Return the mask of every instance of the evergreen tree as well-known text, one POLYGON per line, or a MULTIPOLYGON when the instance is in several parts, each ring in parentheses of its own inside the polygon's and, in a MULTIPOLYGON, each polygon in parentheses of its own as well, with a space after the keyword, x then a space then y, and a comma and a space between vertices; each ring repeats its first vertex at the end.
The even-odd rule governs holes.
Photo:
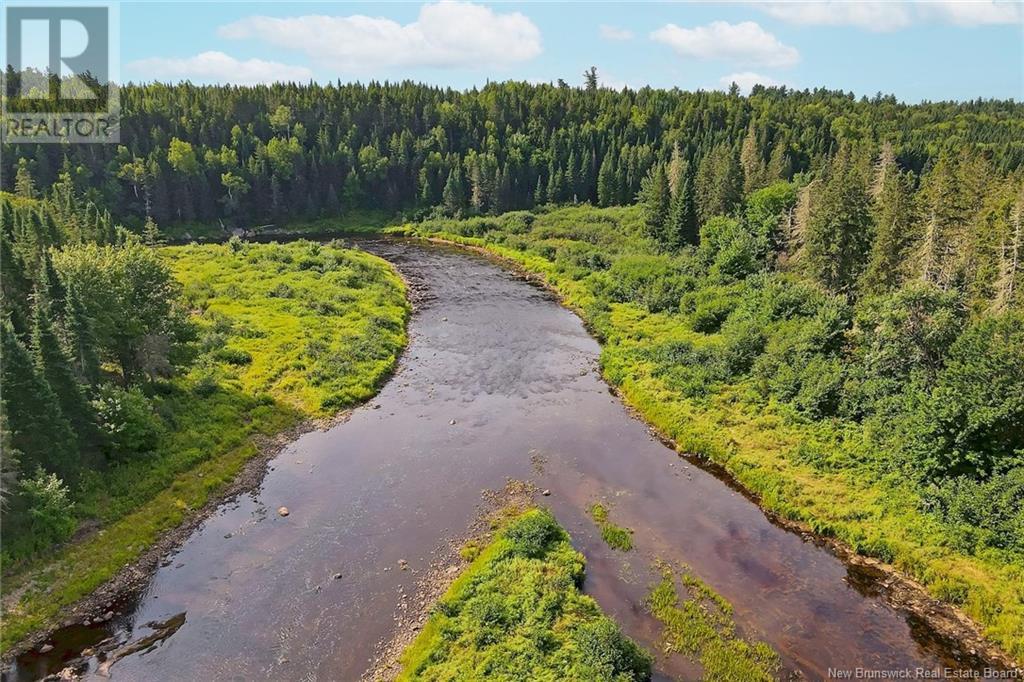
POLYGON ((697 244, 699 237, 699 228, 696 215, 696 206, 693 183, 693 179, 689 163, 684 161, 676 172, 676 179, 672 196, 666 236, 668 245, 672 248, 676 248, 690 244, 697 244))
POLYGON ((663 245, 669 245, 666 233, 672 199, 666 172, 664 165, 658 164, 651 170, 642 183, 639 197, 643 212, 646 235, 663 245))
POLYGON ((77 437, 78 444, 88 449, 96 443, 97 432, 91 407, 83 394, 70 363, 54 330, 49 310, 50 304, 40 289, 35 296, 32 342, 32 349, 37 372, 56 397, 61 413, 68 421, 77 437))
POLYGON ((445 212, 449 215, 456 215, 460 213, 465 206, 466 201, 465 196, 465 190, 459 165, 454 165, 450 171, 442 193, 442 200, 445 212))
POLYGON ((946 150, 941 154, 935 166, 925 177, 922 190, 924 227, 918 255, 920 277, 945 289, 952 286, 967 252, 966 245, 971 217, 978 208, 980 191, 972 191, 980 180, 967 159, 946 150))
POLYGON ((613 153, 610 149, 604 156, 598 173, 597 184, 597 198, 599 206, 606 207, 612 205, 618 202, 618 191, 616 179, 616 172, 613 153))
POLYGON ((11 434, 11 445, 24 454, 23 468, 42 466, 65 477, 77 472, 77 445, 70 425, 62 413, 56 396, 37 371, 29 352, 16 335, 8 320, 2 320, 0 324, 0 346, 4 360, 0 369, 5 396, 17 396, 17 400, 5 399, 6 413, 11 434))
POLYGON ((752 122, 749 126, 741 148, 740 157, 740 164, 743 174, 743 194, 749 194, 765 185, 766 168, 762 158, 757 136, 756 128, 752 122))
POLYGON ((79 381, 89 386, 96 386, 100 377, 100 363, 97 351, 97 344, 92 322, 77 290, 72 287, 67 290, 65 300, 64 323, 64 345, 79 381))
POLYGON ((21 197, 31 199, 36 197, 35 183, 25 158, 20 158, 18 161, 15 179, 15 194, 21 197))
POLYGON ((912 234, 914 222, 913 191, 910 177, 899 169, 889 147, 889 152, 883 150, 875 172, 875 179, 872 186, 875 234, 861 287, 864 292, 874 294, 883 293, 894 289, 900 285, 904 276, 904 265, 912 234))
POLYGON ((849 147, 844 145, 828 169, 818 196, 812 198, 810 219, 805 237, 806 263, 811 275, 832 292, 850 292, 862 271, 872 234, 872 224, 867 183, 849 147))
POLYGON ((742 186, 742 175, 731 148, 725 143, 720 143, 714 147, 710 153, 701 159, 695 179, 695 189, 698 221, 702 224, 714 216, 731 214, 740 201, 742 186))
POLYGON ((147 246, 156 247, 165 243, 161 232, 152 217, 147 216, 143 229, 143 241, 147 246))

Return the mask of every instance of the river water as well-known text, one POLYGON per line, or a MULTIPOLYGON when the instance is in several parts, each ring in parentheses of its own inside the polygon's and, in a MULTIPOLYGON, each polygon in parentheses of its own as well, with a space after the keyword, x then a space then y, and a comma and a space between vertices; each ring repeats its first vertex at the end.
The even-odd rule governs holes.
MULTIPOLYGON (((103 672, 116 680, 355 680, 364 672, 377 642, 394 632, 401 593, 414 594, 416 581, 447 538, 461 535, 476 516, 483 489, 501 489, 509 478, 529 480, 552 494, 543 498, 589 560, 585 588, 626 631, 652 651, 658 651, 657 628, 642 606, 656 558, 685 565, 733 604, 738 628, 745 636, 766 641, 782 654, 784 677, 826 678, 829 668, 909 668, 957 665, 953 651, 906 615, 889 607, 865 577, 853 573, 826 549, 772 523, 755 504, 714 475, 688 462, 660 442, 611 393, 596 369, 599 348, 578 319, 544 291, 476 254, 410 241, 366 241, 361 245, 391 261, 424 294, 410 323, 411 340, 396 373, 373 402, 356 410, 346 423, 300 437, 271 462, 261 488, 223 505, 153 577, 143 596, 104 628, 125 641, 143 639, 157 624, 184 613, 184 622, 173 634, 119 660, 103 672), (626 555, 606 548, 585 509, 598 500, 611 507, 613 521, 633 529, 635 549, 626 555), (287 518, 276 514, 281 505, 291 510, 287 518)), ((4 677, 32 680, 63 667, 62 661, 109 632, 82 627, 56 633, 57 648, 50 656, 24 655, 4 677)), ((658 658, 659 677, 691 677, 693 666, 678 656, 658 658)), ((86 675, 99 676, 100 661, 91 659, 86 675)))

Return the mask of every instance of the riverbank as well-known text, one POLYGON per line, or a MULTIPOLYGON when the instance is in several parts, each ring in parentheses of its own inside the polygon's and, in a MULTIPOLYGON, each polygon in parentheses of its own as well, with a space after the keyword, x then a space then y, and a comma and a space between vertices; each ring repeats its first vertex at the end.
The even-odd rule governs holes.
POLYGON ((1011 668, 1024 651, 1024 604, 1017 588, 1024 579, 1024 568, 1006 553, 990 550, 969 555, 950 546, 947 528, 922 509, 915 492, 898 481, 864 468, 827 471, 801 460, 802 448, 821 437, 814 424, 798 418, 776 403, 751 400, 749 385, 719 386, 716 393, 697 400, 680 395, 646 353, 674 339, 693 336, 668 312, 654 312, 632 302, 610 302, 594 289, 589 262, 602 262, 604 270, 628 248, 639 217, 628 209, 585 209, 568 216, 525 216, 513 213, 506 219, 479 219, 465 223, 467 234, 458 234, 458 221, 411 226, 399 232, 448 241, 495 255, 555 291, 566 305, 577 312, 602 343, 602 373, 624 400, 681 452, 696 454, 718 465, 751 494, 768 513, 800 533, 812 533, 849 564, 876 576, 889 603, 926 619, 940 635, 959 643, 966 656, 1011 668), (598 214, 589 221, 583 210, 598 214))
POLYGON ((133 462, 107 472, 104 486, 94 488, 81 504, 90 529, 52 555, 13 567, 4 577, 4 659, 44 642, 47 633, 62 624, 101 619, 109 603, 130 597, 173 548, 224 500, 257 486, 270 459, 298 434, 343 420, 349 408, 371 398, 390 375, 407 340, 405 329, 410 310, 403 282, 388 263, 369 254, 302 241, 286 245, 240 245, 169 247, 161 252, 184 287, 184 296, 200 331, 197 342, 199 354, 188 373, 170 380, 162 395, 175 420, 167 424, 158 449, 151 459, 133 462))

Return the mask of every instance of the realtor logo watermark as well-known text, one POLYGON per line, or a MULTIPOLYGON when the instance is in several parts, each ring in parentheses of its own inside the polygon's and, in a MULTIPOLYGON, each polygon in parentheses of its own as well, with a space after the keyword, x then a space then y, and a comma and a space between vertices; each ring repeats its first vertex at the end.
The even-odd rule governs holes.
POLYGON ((5 143, 112 143, 120 140, 119 60, 119 19, 117 3, 68 2, 59 4, 42 2, 7 2, 2 13, 6 68, 2 78, 0 139, 5 143))

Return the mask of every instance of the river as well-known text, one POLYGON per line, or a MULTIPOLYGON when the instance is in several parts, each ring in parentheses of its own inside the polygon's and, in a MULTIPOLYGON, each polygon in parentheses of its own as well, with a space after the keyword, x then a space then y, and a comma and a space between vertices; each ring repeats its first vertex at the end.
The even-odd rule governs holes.
MULTIPOLYGON (((168 638, 149 641, 105 670, 114 680, 356 680, 364 672, 376 644, 394 631, 401 594, 415 594, 416 582, 448 538, 462 534, 475 517, 483 489, 501 489, 508 478, 531 481, 551 494, 542 498, 588 558, 586 589, 631 637, 657 651, 657 626, 642 608, 656 558, 684 564, 733 604, 741 634, 770 643, 782 655, 784 677, 826 678, 828 668, 908 668, 956 665, 953 648, 931 637, 927 628, 887 604, 865 576, 856 574, 821 544, 778 526, 734 487, 667 448, 613 396, 597 371, 599 347, 576 316, 559 305, 550 294, 476 254, 414 241, 370 241, 361 245, 391 261, 423 295, 410 324, 410 343, 395 373, 376 398, 330 430, 302 435, 271 462, 260 489, 222 505, 158 571, 140 598, 102 628, 79 628, 57 633, 58 648, 49 656, 23 655, 5 677, 31 680, 64 667, 60 661, 110 633, 126 641, 144 638, 154 624, 184 613, 184 622, 168 638), (596 501, 606 502, 616 523, 633 529, 635 549, 626 555, 604 545, 585 510, 596 501)), ((659 677, 687 677, 693 668, 680 657, 660 657, 659 677)), ((85 674, 98 677, 99 660, 91 659, 85 674)))

